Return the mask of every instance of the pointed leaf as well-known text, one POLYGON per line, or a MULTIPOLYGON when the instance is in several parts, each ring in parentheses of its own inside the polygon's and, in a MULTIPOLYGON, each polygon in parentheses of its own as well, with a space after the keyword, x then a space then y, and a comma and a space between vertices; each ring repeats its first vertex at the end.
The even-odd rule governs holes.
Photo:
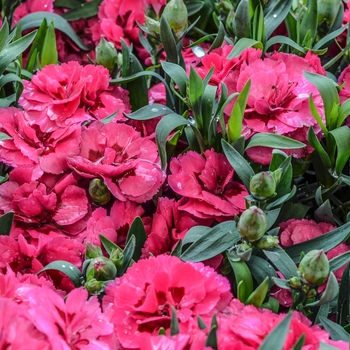
POLYGON ((117 276, 119 277, 123 275, 126 271, 133 261, 133 258, 132 260, 135 251, 136 243, 136 239, 134 235, 131 235, 131 236, 125 247, 123 252, 124 254, 123 263, 121 267, 117 272, 118 272, 117 276))
POLYGON ((330 335, 331 339, 335 341, 339 340, 343 340, 344 341, 349 342, 350 338, 350 334, 345 331, 343 327, 325 317, 320 317, 320 322, 322 326, 330 335))
POLYGON ((257 307, 261 307, 265 299, 269 289, 269 277, 266 277, 264 281, 254 290, 245 302, 245 304, 249 304, 253 305, 257 307))
POLYGON ((247 149, 254 147, 264 146, 264 147, 284 149, 295 149, 304 148, 306 145, 303 143, 284 136, 268 133, 259 133, 252 136, 248 145, 246 148, 247 149))
POLYGON ((142 249, 147 238, 145 229, 141 218, 140 217, 136 217, 132 223, 131 225, 128 233, 126 242, 128 242, 131 238, 133 235, 135 238, 135 249, 132 258, 134 261, 138 261, 142 254, 142 249))
POLYGON ((11 230, 14 218, 14 212, 8 212, 0 216, 0 235, 10 235, 11 230))
POLYGON ((182 95, 182 96, 186 96, 186 89, 189 79, 185 70, 180 66, 176 64, 169 62, 162 62, 161 64, 164 71, 165 71, 178 87, 182 95))

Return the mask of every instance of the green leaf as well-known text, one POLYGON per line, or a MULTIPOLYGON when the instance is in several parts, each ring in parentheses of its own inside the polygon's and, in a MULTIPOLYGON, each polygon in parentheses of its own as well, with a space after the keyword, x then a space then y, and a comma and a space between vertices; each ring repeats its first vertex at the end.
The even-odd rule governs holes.
POLYGON ((297 270, 297 268, 294 262, 289 256, 282 248, 278 247, 272 251, 269 251, 263 250, 263 252, 268 259, 276 268, 276 270, 280 271, 285 278, 286 279, 288 279, 293 276, 297 276, 298 275, 297 270))
POLYGON ((171 318, 170 331, 170 335, 173 336, 179 334, 180 332, 179 324, 175 308, 171 305, 171 318))
POLYGON ((332 164, 328 154, 321 144, 316 135, 313 128, 314 127, 310 127, 308 131, 308 140, 310 144, 317 152, 323 164, 326 168, 331 168, 332 164))
POLYGON ((212 319, 211 326, 207 339, 205 344, 206 346, 211 348, 214 350, 218 350, 218 345, 217 332, 218 324, 216 318, 216 314, 214 314, 212 319))
POLYGON ((79 6, 83 3, 84 0, 55 0, 54 2, 54 6, 57 7, 70 8, 68 9, 73 8, 79 6))
POLYGON ((248 145, 246 148, 247 149, 254 147, 258 147, 260 146, 272 148, 287 149, 295 149, 304 148, 306 145, 303 143, 284 136, 279 135, 270 133, 262 133, 264 132, 253 135, 251 138, 248 145))
POLYGON ((160 157, 163 170, 166 166, 167 159, 166 152, 166 142, 169 135, 172 131, 181 126, 188 125, 189 121, 181 116, 173 113, 174 114, 169 114, 162 118, 157 125, 156 130, 156 140, 158 147, 160 157))
POLYGON ((348 116, 350 115, 350 99, 348 99, 340 106, 339 113, 338 122, 337 127, 340 127, 348 116))
POLYGON ((281 322, 279 322, 277 326, 272 330, 259 347, 258 350, 283 350, 284 348, 285 341, 287 337, 292 318, 292 314, 291 313, 287 315, 286 315, 281 322))
POLYGON ((276 44, 283 44, 288 45, 293 48, 297 50, 302 53, 305 53, 305 50, 293 40, 291 38, 279 35, 278 35, 269 39, 266 43, 264 47, 265 52, 266 51, 271 47, 276 44))
POLYGON ((173 63, 178 64, 178 54, 176 46, 176 43, 171 29, 167 21, 163 15, 160 20, 160 38, 165 50, 167 58, 167 61, 173 63))
POLYGON ((177 243, 175 247, 175 249, 174 247, 170 254, 172 256, 180 257, 180 256, 182 252, 182 247, 183 245, 181 239, 177 242, 177 243))
POLYGON ((216 37, 209 49, 208 52, 209 53, 213 50, 217 48, 221 47, 222 44, 224 40, 226 34, 225 29, 225 28, 222 22, 220 20, 218 32, 216 37))
POLYGON ((266 206, 266 209, 269 210, 273 209, 273 208, 282 206, 282 204, 286 202, 294 196, 296 192, 296 186, 293 186, 293 187, 289 194, 288 192, 287 194, 282 196, 276 200, 270 203, 266 206))
POLYGON ((227 58, 229 60, 233 58, 237 57, 246 49, 252 47, 262 50, 264 48, 263 47, 262 43, 253 39, 246 38, 242 38, 236 43, 234 47, 230 53, 227 58))
POLYGON ((11 230, 14 218, 14 212, 9 211, 1 216, 0 217, 0 235, 10 235, 11 230))
POLYGON ((250 259, 246 262, 253 277, 255 281, 259 284, 261 284, 267 276, 270 277, 271 285, 272 285, 271 277, 272 278, 277 276, 275 269, 265 260, 255 255, 251 255, 250 259))
POLYGON ((340 127, 330 131, 329 134, 332 135, 333 139, 337 146, 337 153, 335 165, 335 171, 338 176, 341 175, 342 170, 349 160, 350 154, 350 130, 348 126, 343 126, 341 127, 340 127))
POLYGON ((308 3, 307 9, 303 16, 299 29, 300 41, 300 43, 304 43, 301 45, 306 45, 306 41, 305 40, 308 35, 309 39, 314 43, 317 32, 318 21, 317 14, 318 14, 317 7, 317 0, 309 0, 308 3))
POLYGON ((339 350, 339 348, 337 347, 335 347, 323 342, 320 342, 319 350, 339 350))
POLYGON ((202 318, 198 315, 197 314, 197 318, 198 328, 202 330, 207 328, 207 327, 205 323, 202 318))
POLYGON ((222 140, 222 146, 224 153, 228 160, 231 165, 249 192, 250 186, 250 180, 255 174, 253 170, 247 161, 228 143, 224 140, 222 140))
POLYGON ((57 64, 58 60, 58 55, 56 43, 56 39, 53 22, 48 26, 47 31, 44 40, 42 48, 41 57, 41 67, 43 67, 46 65, 53 64, 57 64))
POLYGON ((327 252, 335 247, 350 237, 350 222, 349 222, 331 231, 320 236, 314 238, 302 243, 296 244, 292 246, 285 249, 287 253, 296 264, 300 261, 300 255, 303 251, 307 252, 311 250, 318 250, 323 249, 324 252, 327 252))
POLYGON ((231 247, 239 241, 240 237, 238 232, 234 221, 228 221, 219 224, 212 228, 206 232, 188 248, 184 252, 180 257, 182 260, 187 261, 197 262, 206 260, 211 258, 223 252, 227 249, 231 247))
POLYGON ((189 79, 186 72, 182 67, 177 64, 172 63, 168 62, 162 62, 162 67, 165 72, 174 82, 178 87, 182 95, 182 96, 186 96, 186 89, 189 79))
POLYGON ((320 49, 327 46, 330 42, 333 42, 333 39, 337 37, 345 31, 347 30, 348 26, 346 25, 328 34, 317 42, 313 47, 314 50, 320 49))
POLYGON ((123 275, 126 271, 133 261, 133 256, 135 251, 136 243, 136 239, 134 235, 131 235, 124 249, 123 254, 124 254, 123 263, 121 267, 117 272, 118 272, 117 276, 119 277, 123 275))
POLYGON ((147 238, 145 229, 141 218, 137 216, 133 221, 130 227, 127 237, 127 243, 134 235, 135 239, 135 249, 132 258, 134 261, 138 261, 142 254, 142 252, 141 251, 147 238))
MULTIPOLYGON (((247 38, 251 37, 251 20, 250 22, 251 15, 250 17, 249 1, 247 0, 241 0, 239 2, 235 12, 235 14, 233 22, 233 29, 237 38, 247 38)), ((228 58, 229 59, 232 57, 228 58)))
POLYGON ((248 298, 245 303, 245 304, 249 305, 247 304, 253 305, 257 307, 261 307, 265 299, 269 289, 269 277, 266 277, 262 283, 256 288, 248 298))
POLYGON ((81 50, 89 52, 90 48, 84 44, 67 21, 64 18, 57 14, 48 12, 36 12, 27 15, 18 22, 16 26, 21 26, 21 30, 24 31, 26 30, 40 27, 43 20, 46 19, 48 23, 54 22, 54 27, 62 32, 68 36, 81 50))
POLYGON ((102 1, 103 0, 94 0, 92 1, 83 3, 76 7, 62 14, 62 17, 66 19, 68 21, 73 21, 92 17, 98 14, 98 9, 102 1))
POLYGON ((201 78, 194 68, 191 65, 190 69, 189 88, 189 99, 192 111, 196 122, 196 126, 200 129, 203 127, 202 112, 202 97, 204 89, 204 84, 201 78))
POLYGON ((0 51, 3 49, 8 39, 9 33, 9 27, 6 16, 3 20, 3 21, 0 32, 0 51))
POLYGON ((114 250, 123 250, 120 247, 111 241, 106 237, 100 234, 99 237, 101 243, 109 255, 111 255, 114 250))
POLYGON ((235 294, 240 301, 244 303, 247 299, 253 292, 253 283, 252 276, 250 272, 249 268, 245 262, 240 260, 241 261, 236 261, 231 258, 229 253, 227 256, 228 260, 233 270, 235 276, 236 288, 236 292, 235 294))
POLYGON ((345 331, 343 327, 325 317, 320 317, 320 322, 322 326, 330 335, 331 339, 335 341, 342 340, 348 342, 349 342, 350 338, 350 334, 345 331))
POLYGON ((161 104, 151 104, 153 105, 148 105, 141 108, 134 112, 129 114, 125 114, 126 117, 133 120, 148 120, 174 113, 171 109, 161 104))
POLYGON ((290 350, 302 350, 303 347, 305 342, 306 337, 303 333, 294 345, 292 349, 290 350))
POLYGON ((343 275, 340 283, 339 290, 337 306, 337 314, 336 312, 337 320, 336 318, 337 323, 344 327, 345 326, 349 324, 350 308, 350 296, 349 292, 350 288, 350 264, 348 263, 343 273, 343 275))
POLYGON ((274 31, 283 21, 287 15, 288 14, 293 2, 293 0, 277 0, 270 3, 274 6, 269 6, 268 11, 264 16, 265 24, 265 28, 266 38, 269 38, 274 31))
POLYGON ((336 83, 332 80, 324 76, 317 74, 304 71, 305 78, 309 81, 317 88, 321 95, 324 105, 327 127, 329 130, 329 120, 334 103, 340 104, 338 92, 336 87, 336 83))
POLYGON ((328 134, 328 130, 324 124, 321 117, 318 112, 315 104, 313 101, 312 94, 310 94, 308 102, 309 102, 309 106, 312 114, 315 119, 321 128, 324 134, 326 135, 328 134))
POLYGON ((319 221, 327 222, 333 225, 336 225, 332 211, 332 207, 328 198, 325 202, 320 205, 314 213, 315 219, 319 221))
POLYGON ((183 246, 187 244, 192 243, 199 239, 201 236, 212 229, 210 227, 198 225, 193 227, 188 230, 183 240, 183 246))
POLYGON ((322 305, 331 301, 338 295, 339 289, 338 283, 336 278, 333 272, 330 272, 326 286, 325 290, 322 294, 320 299, 314 302, 310 303, 307 304, 308 307, 313 307, 317 306, 322 305))
POLYGON ((83 276, 79 269, 74 265, 69 262, 60 260, 57 260, 52 262, 47 265, 36 274, 38 275, 45 271, 54 270, 59 271, 63 273, 70 278, 76 288, 78 288, 82 286, 83 276))
POLYGON ((1 50, 0 55, 0 75, 2 75, 11 62, 15 60, 22 52, 26 50, 33 40, 36 34, 36 31, 34 31, 9 44, 5 45, 5 47, 1 50))

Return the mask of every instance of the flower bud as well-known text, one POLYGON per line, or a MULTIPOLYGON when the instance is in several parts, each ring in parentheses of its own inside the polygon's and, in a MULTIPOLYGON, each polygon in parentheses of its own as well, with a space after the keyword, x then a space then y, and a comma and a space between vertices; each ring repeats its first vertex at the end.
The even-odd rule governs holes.
POLYGON ((107 41, 103 38, 101 38, 101 39, 95 50, 96 52, 96 62, 111 71, 113 70, 117 61, 117 51, 113 43, 107 41))
POLYGON ((298 272, 300 276, 304 283, 314 286, 320 285, 325 281, 328 276, 330 272, 330 268, 328 259, 323 251, 324 250, 312 250, 306 254, 301 260, 298 268, 298 272))
POLYGON ((94 278, 98 281, 105 281, 112 280, 116 277, 117 271, 116 267, 113 262, 109 259, 105 257, 99 257, 92 259, 88 267, 87 266, 86 275, 88 280, 92 280, 92 278, 94 278))
POLYGON ((267 171, 268 172, 261 172, 253 176, 250 181, 250 190, 253 195, 259 198, 268 198, 274 195, 276 188, 276 182, 271 172, 267 171))
POLYGON ((261 209, 255 206, 251 206, 251 207, 244 211, 241 216, 238 222, 237 228, 241 235, 243 237, 249 241, 252 242, 259 240, 263 236, 266 231, 267 227, 266 215, 261 209))
POLYGON ((157 21, 147 16, 145 16, 145 24, 148 30, 152 35, 157 36, 160 34, 160 25, 159 21, 157 21))
POLYGON ((187 27, 188 23, 188 15, 186 6, 182 0, 171 0, 165 7, 162 15, 167 21, 170 27, 174 32, 177 38, 180 38, 184 31, 187 27))
POLYGON ((90 181, 89 188, 89 193, 91 198, 95 204, 99 205, 103 205, 109 202, 110 198, 111 198, 111 194, 107 187, 101 179, 95 178, 90 181))
POLYGON ((341 3, 341 0, 318 0, 317 6, 317 10, 318 22, 320 24, 325 20, 330 27, 333 24, 340 7, 341 3))
POLYGON ((86 245, 86 254, 85 252, 86 259, 91 259, 99 257, 104 255, 103 254, 101 248, 92 244, 89 241, 86 245))
POLYGON ((272 250, 276 248, 279 242, 279 238, 275 236, 264 235, 256 244, 256 246, 257 246, 261 249, 268 250, 272 250))
POLYGON ((294 276, 295 277, 291 277, 287 282, 288 286, 293 289, 296 290, 300 290, 302 286, 302 284, 299 278, 294 276))
POLYGON ((121 268, 123 262, 124 256, 123 251, 120 249, 113 249, 112 253, 110 255, 110 260, 113 262, 117 269, 121 268))
POLYGON ((98 281, 94 278, 85 283, 84 287, 86 288, 90 295, 99 295, 103 290, 103 288, 105 284, 106 283, 102 281, 98 281))

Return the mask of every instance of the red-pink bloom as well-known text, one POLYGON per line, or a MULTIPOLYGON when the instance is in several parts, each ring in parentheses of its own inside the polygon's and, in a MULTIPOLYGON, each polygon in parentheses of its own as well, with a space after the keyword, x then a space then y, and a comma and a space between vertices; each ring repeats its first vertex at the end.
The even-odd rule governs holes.
POLYGON ((209 322, 214 313, 225 309, 232 297, 228 280, 215 272, 212 268, 206 267, 201 263, 185 263, 177 257, 162 255, 139 261, 131 266, 122 277, 107 285, 103 305, 104 311, 111 316, 111 320, 114 324, 117 337, 123 348, 138 348, 144 333, 148 333, 156 335, 162 326, 169 335, 171 316, 171 307, 174 308, 179 321, 180 332, 187 333, 198 315, 203 318, 205 322, 209 322))
MULTIPOLYGON (((220 349, 225 350, 232 349, 232 344, 235 344, 235 349, 242 350, 252 350, 258 348, 269 334, 285 316, 285 314, 276 314, 267 309, 260 309, 250 305, 245 306, 237 299, 233 299, 230 305, 223 313, 218 313, 218 345, 220 349)), ((302 350, 318 350, 321 342, 328 343, 332 342, 329 338, 329 334, 318 326, 311 326, 311 323, 302 313, 294 312, 289 331, 283 349, 290 350, 304 333, 305 341, 302 350)), ((346 349, 345 345, 348 346, 347 342, 339 341, 332 344, 342 349, 346 349)))
MULTIPOLYGON (((318 223, 312 220, 303 219, 299 220, 295 219, 291 219, 279 224, 280 228, 281 226, 280 241, 282 246, 287 247, 300 243, 304 242, 322 235, 337 228, 329 223, 323 222, 318 223)), ((346 243, 342 243, 325 254, 328 256, 328 259, 331 259, 350 250, 350 248, 346 243)), ((335 271, 336 276, 340 282, 345 266, 335 271)))
POLYGON ((146 10, 148 6, 151 6, 156 14, 158 17, 163 7, 165 7, 165 6, 167 2, 166 0, 144 0, 145 8, 146 10))
POLYGON ((15 10, 13 14, 13 24, 15 24, 22 18, 27 15, 31 13, 40 12, 44 11, 45 12, 53 12, 53 4, 54 0, 27 0, 19 5, 15 10))
POLYGON ((114 197, 121 201, 129 200, 140 203, 144 202, 152 198, 156 194, 163 183, 165 178, 165 173, 161 170, 158 152, 156 144, 149 137, 142 138, 138 132, 126 124, 112 123, 105 125, 100 122, 94 122, 88 127, 83 128, 82 134, 81 151, 79 156, 68 159, 68 163, 70 167, 84 177, 91 178, 97 177, 102 178, 114 197))
POLYGON ((130 112, 130 108, 126 91, 119 87, 109 88, 109 73, 107 69, 101 66, 90 65, 82 66, 76 62, 72 61, 61 65, 47 65, 35 74, 30 82, 24 81, 24 90, 19 101, 23 107, 30 123, 39 125, 42 131, 47 132, 51 132, 58 128, 65 127, 88 120, 102 119, 109 116, 118 111, 119 111, 114 120, 124 120, 122 112, 130 112))
POLYGON ((186 203, 179 206, 178 210, 183 210, 199 218, 206 219, 215 219, 221 221, 233 218, 233 216, 241 213, 245 208, 245 203, 244 196, 248 195, 243 185, 233 179, 234 171, 224 155, 217 153, 213 150, 208 150, 204 152, 204 157, 194 151, 190 151, 173 159, 170 164, 171 175, 168 176, 168 182, 173 191, 182 196, 187 198, 186 203))
POLYGON ((79 153, 79 149, 81 130, 80 125, 72 125, 67 127, 63 127, 50 132, 42 132, 37 125, 30 125, 26 118, 25 112, 13 107, 4 109, 0 109, 0 132, 4 132, 12 138, 8 140, 0 141, 0 157, 2 162, 15 168, 24 166, 33 167, 32 180, 37 180, 44 172, 54 174, 59 174, 68 169, 66 157, 73 157, 79 153))
MULTIPOLYGON (((45 183, 37 181, 31 181, 32 175, 30 169, 24 168, 17 168, 10 172, 9 181, 0 185, 0 212, 4 213, 10 211, 15 211, 15 222, 21 227, 22 231, 33 229, 40 231, 45 230, 45 226, 49 226, 54 231, 55 227, 64 232, 75 235, 85 228, 88 214, 90 209, 87 197, 85 191, 77 186, 77 183, 72 174, 66 175, 60 178, 53 188, 49 188, 45 183)), ((32 231, 27 232, 32 233, 32 231)))
POLYGON ((28 316, 37 329, 47 336, 52 348, 59 350, 77 349, 82 350, 96 349, 107 350, 111 348, 113 340, 113 326, 102 312, 97 297, 92 297, 87 301, 88 295, 87 291, 81 288, 72 290, 65 301, 56 293, 49 289, 40 288, 30 288, 22 295, 23 301, 28 307, 28 316))
MULTIPOLYGON (((229 93, 240 92, 250 78, 251 86, 243 122, 243 134, 247 139, 256 133, 265 132, 282 135, 307 143, 307 130, 313 126, 317 135, 321 132, 317 122, 311 113, 308 102, 309 95, 313 93, 313 99, 320 114, 323 115, 323 104, 320 94, 314 85, 304 78, 304 71, 326 75, 318 57, 310 52, 304 58, 291 54, 275 53, 263 59, 256 59, 246 65, 241 65, 238 72, 233 67, 232 76, 228 75, 224 81, 227 85, 229 93)), ((269 164, 271 157, 271 149, 262 147, 249 148, 247 153, 251 159, 261 164, 269 164)), ((310 146, 301 149, 287 150, 287 152, 298 158, 305 157, 314 150, 310 146)), ((230 114, 232 108, 227 108, 226 113, 230 114)))
POLYGON ((152 335, 146 332, 139 341, 139 350, 160 350, 164 349, 169 350, 185 350, 189 349, 190 339, 190 335, 186 334, 178 334, 174 336, 158 335, 152 335))
POLYGON ((144 12, 145 8, 144 0, 135 0, 131 2, 127 0, 103 0, 99 8, 98 15, 99 21, 91 28, 92 32, 92 38, 95 42, 97 44, 103 36, 108 41, 113 42, 118 49, 121 49, 121 37, 125 40, 128 45, 133 44, 140 47, 140 43, 138 35, 140 30, 137 25, 137 22, 143 24, 145 20, 145 16, 144 12))
MULTIPOLYGON (((350 98, 350 66, 347 66, 342 72, 339 77, 338 80, 338 84, 340 85, 345 84, 339 92, 340 102, 343 103, 350 98)), ((348 118, 347 117, 345 124, 350 127, 350 119, 348 118)), ((348 8, 347 12, 348 11, 350 17, 350 12, 348 8)))

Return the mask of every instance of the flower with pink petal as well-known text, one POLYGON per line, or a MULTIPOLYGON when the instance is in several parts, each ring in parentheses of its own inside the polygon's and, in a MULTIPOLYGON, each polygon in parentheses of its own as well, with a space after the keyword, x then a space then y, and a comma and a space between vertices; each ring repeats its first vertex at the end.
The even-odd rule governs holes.
POLYGON ((54 12, 53 10, 53 6, 54 0, 28 0, 24 2, 23 2, 17 7, 16 7, 14 12, 13 15, 13 24, 15 24, 22 18, 29 14, 37 12, 54 12))
POLYGON ((204 152, 204 157, 194 151, 190 151, 173 159, 170 164, 170 169, 171 173, 168 177, 168 182, 173 191, 187 199, 186 203, 179 206, 178 210, 183 210, 201 219, 214 219, 221 221, 231 219, 236 215, 245 210, 245 198, 248 194, 243 185, 233 179, 234 171, 224 155, 217 153, 213 150, 208 150, 204 152))
POLYGON ((198 315, 206 322, 210 322, 211 318, 215 312, 224 310, 232 297, 228 280, 215 272, 212 268, 206 267, 201 263, 185 263, 176 257, 164 255, 141 260, 131 266, 122 277, 108 284, 106 288, 106 294, 103 300, 103 306, 104 312, 110 315, 117 337, 123 348, 135 349, 139 347, 139 343, 145 333, 156 335, 162 326, 169 335, 171 317, 171 308, 173 307, 179 321, 179 326, 182 333, 187 333, 198 315))
POLYGON ((69 166, 83 177, 92 178, 102 178, 104 182, 114 197, 121 201, 129 200, 139 203, 145 202, 153 197, 158 191, 165 179, 165 172, 161 170, 158 152, 156 144, 149 138, 142 138, 138 132, 126 124, 112 123, 105 125, 100 122, 95 122, 87 127, 83 128, 82 134, 81 151, 79 155, 68 159, 69 166))
POLYGON ((126 120, 123 116, 123 112, 130 112, 130 107, 126 91, 119 87, 109 88, 109 81, 110 77, 107 69, 101 66, 90 65, 82 66, 77 62, 72 61, 61 65, 48 65, 44 67, 34 75, 31 81, 24 81, 24 90, 20 98, 19 102, 23 107, 26 113, 29 123, 39 125, 42 132, 51 132, 59 128, 81 123, 88 120, 100 120, 113 114, 118 111, 118 113, 114 120, 126 120))

